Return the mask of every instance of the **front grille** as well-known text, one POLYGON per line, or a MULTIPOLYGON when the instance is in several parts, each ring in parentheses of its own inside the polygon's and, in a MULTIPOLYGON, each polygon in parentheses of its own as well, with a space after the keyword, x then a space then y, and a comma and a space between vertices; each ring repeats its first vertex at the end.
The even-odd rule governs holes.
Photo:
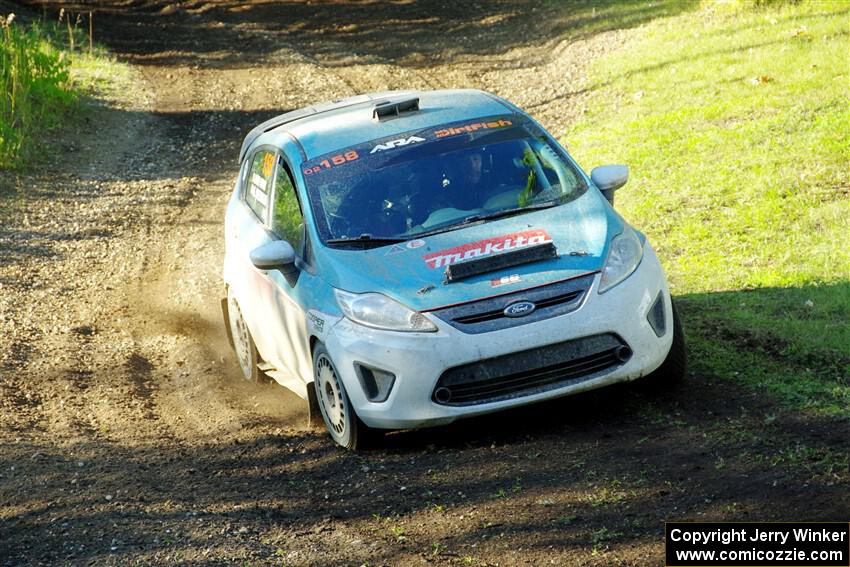
POLYGON ((441 405, 462 406, 493 402, 534 394, 588 380, 625 363, 632 357, 632 350, 617 336, 610 333, 582 338, 505 355, 449 369, 442 374, 432 393, 432 399, 441 405))
POLYGON ((451 307, 439 309, 432 312, 436 316, 465 333, 474 334, 504 329, 534 322, 568 313, 578 308, 592 283, 595 273, 586 275, 556 283, 451 307), (535 304, 535 310, 527 316, 513 318, 505 316, 504 309, 517 301, 529 301, 535 304))
MULTIPOLYGON (((499 319, 505 317, 504 312, 504 308, 465 316, 461 316, 454 319, 455 322, 464 325, 471 325, 477 323, 499 319)), ((542 309, 565 303, 572 303, 579 299, 584 292, 580 290, 559 295, 540 301, 535 302, 536 310, 542 309)))

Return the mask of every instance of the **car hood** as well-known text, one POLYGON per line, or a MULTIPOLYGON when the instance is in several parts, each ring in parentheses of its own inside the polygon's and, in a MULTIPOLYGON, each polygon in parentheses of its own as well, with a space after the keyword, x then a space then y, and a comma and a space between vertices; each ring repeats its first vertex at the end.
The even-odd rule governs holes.
POLYGON ((597 193, 589 191, 580 197, 563 205, 487 222, 394 245, 364 250, 324 248, 326 256, 322 271, 331 286, 355 293, 380 292, 415 310, 428 310, 546 284, 601 270, 610 237, 622 230, 623 221, 597 193), (558 257, 489 272, 453 282, 446 282, 446 266, 461 261, 478 258, 544 243, 551 242, 556 246, 558 257))

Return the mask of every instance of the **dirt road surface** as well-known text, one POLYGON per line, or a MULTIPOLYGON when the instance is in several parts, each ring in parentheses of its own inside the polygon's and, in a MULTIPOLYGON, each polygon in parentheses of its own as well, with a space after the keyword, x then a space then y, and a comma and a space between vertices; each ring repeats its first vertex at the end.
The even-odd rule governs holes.
POLYGON ((219 315, 223 209, 235 176, 237 151, 245 132, 264 118, 319 101, 383 89, 478 87, 494 91, 527 108, 555 133, 564 134, 585 103, 584 69, 596 56, 620 48, 633 29, 582 36, 579 23, 557 5, 520 2, 163 2, 119 0, 98 3, 96 36, 131 66, 131 77, 111 99, 93 105, 84 122, 54 141, 47 165, 25 175, 3 174, 0 242, 0 564, 5 565, 659 565, 664 520, 846 520, 850 506, 848 423, 781 411, 757 392, 741 390, 721 376, 692 375, 679 391, 662 394, 624 387, 431 430, 393 433, 377 449, 353 455, 333 446, 323 431, 307 429, 305 404, 279 387, 242 384, 219 315))

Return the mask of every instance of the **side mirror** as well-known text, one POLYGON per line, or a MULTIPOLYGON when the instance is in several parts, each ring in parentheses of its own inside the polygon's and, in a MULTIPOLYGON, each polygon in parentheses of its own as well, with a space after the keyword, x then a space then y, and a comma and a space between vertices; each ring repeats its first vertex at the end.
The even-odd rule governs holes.
POLYGON ((629 171, 628 167, 624 165, 605 165, 594 168, 591 172, 591 180, 600 190, 608 201, 613 205, 614 199, 614 192, 628 182, 629 171))
POLYGON ((284 275, 288 275, 298 271, 295 265, 295 252, 291 244, 283 240, 275 240, 253 250, 250 254, 250 260, 255 267, 262 270, 272 270, 279 269, 284 275))

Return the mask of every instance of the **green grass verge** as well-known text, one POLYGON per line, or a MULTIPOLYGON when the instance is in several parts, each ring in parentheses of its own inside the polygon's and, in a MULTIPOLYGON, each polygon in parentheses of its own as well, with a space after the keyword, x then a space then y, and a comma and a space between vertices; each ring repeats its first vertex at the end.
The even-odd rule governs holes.
POLYGON ((695 366, 769 390, 796 408, 811 408, 831 414, 850 415, 850 248, 845 241, 850 220, 850 86, 850 8, 845 1, 779 3, 757 9, 712 9, 721 4, 708 3, 672 17, 654 19, 634 32, 626 47, 596 63, 591 73, 592 88, 588 114, 564 138, 570 150, 584 166, 627 162, 633 173, 629 184, 617 194, 617 209, 649 236, 667 269, 674 293, 682 298, 695 366))
POLYGON ((0 167, 9 167, 15 165, 29 154, 34 134, 42 129, 51 127, 76 98, 70 80, 69 63, 62 53, 49 42, 39 27, 24 29, 15 23, 3 20, 0 32, 0 88, 2 92, 0 99, 0 167))
POLYGON ((586 38, 602 32, 632 28, 661 17, 672 16, 695 8, 700 0, 658 0, 646 1, 622 0, 548 0, 547 4, 560 12, 556 26, 560 28, 565 37, 572 39, 586 38))
POLYGON ((80 95, 108 95, 116 89, 116 85, 126 81, 128 74, 127 66, 119 65, 102 47, 86 46, 86 36, 79 24, 82 19, 72 20, 66 14, 65 25, 37 22, 27 25, 3 17, 0 23, 0 169, 17 169, 25 166, 37 157, 48 132, 73 116, 74 111, 81 109, 80 95), (82 50, 74 46, 85 46, 82 50))

